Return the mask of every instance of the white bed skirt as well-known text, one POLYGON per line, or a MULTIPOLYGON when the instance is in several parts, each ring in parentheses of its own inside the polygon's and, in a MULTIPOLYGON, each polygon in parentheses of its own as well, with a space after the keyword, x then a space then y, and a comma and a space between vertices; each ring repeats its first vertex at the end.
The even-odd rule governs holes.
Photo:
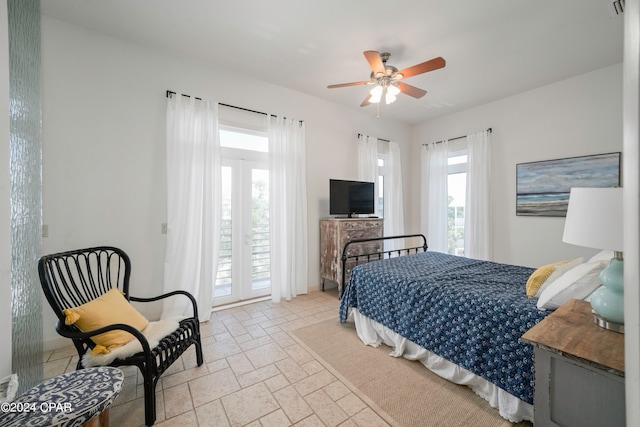
POLYGON ((358 337, 367 345, 378 347, 381 342, 395 349, 389 354, 394 357, 403 357, 410 360, 416 360, 441 377, 458 384, 467 385, 477 394, 488 401, 491 406, 498 409, 501 416, 514 423, 526 420, 533 422, 534 412, 533 406, 512 395, 481 377, 429 351, 396 333, 390 329, 359 313, 354 307, 351 312, 354 318, 358 337))

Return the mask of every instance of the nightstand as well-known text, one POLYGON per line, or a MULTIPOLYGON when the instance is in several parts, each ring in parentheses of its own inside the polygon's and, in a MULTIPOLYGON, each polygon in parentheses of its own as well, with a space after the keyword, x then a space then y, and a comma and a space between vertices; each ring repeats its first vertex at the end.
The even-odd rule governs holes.
POLYGON ((534 346, 535 366, 535 392, 534 396, 535 426, 584 426, 602 427, 625 426, 624 334, 603 329, 594 323, 590 303, 572 298, 524 334, 521 339, 534 346))

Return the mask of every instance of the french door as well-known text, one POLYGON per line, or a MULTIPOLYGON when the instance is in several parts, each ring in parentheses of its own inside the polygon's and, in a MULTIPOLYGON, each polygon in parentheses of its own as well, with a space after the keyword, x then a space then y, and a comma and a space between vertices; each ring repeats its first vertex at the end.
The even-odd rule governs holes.
POLYGON ((222 211, 220 251, 218 261, 218 271, 214 288, 214 306, 271 295, 270 270, 269 225, 269 172, 266 162, 237 159, 227 159, 222 161, 222 211))

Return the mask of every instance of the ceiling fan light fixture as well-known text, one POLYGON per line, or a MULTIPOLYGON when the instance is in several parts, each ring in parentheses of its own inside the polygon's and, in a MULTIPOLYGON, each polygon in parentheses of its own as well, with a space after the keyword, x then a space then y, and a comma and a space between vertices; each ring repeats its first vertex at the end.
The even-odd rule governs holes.
POLYGON ((401 92, 399 88, 392 84, 391 84, 386 83, 383 88, 383 86, 378 86, 383 89, 382 92, 384 94, 385 98, 385 102, 386 104, 390 104, 396 101, 397 97, 395 96, 397 95, 401 92))
POLYGON ((370 103, 379 103, 382 97, 383 91, 383 87, 379 85, 376 85, 370 92, 371 97, 369 100, 370 103))

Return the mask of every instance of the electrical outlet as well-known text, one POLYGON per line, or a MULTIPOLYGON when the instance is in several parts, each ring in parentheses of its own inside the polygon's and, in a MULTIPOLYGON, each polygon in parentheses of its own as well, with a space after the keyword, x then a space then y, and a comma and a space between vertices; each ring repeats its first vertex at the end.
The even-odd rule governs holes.
POLYGON ((47 224, 43 224, 42 227, 42 237, 44 238, 48 237, 49 233, 48 226, 47 224))
POLYGON ((168 230, 168 226, 167 223, 162 223, 161 226, 161 233, 163 234, 167 234, 168 230))

